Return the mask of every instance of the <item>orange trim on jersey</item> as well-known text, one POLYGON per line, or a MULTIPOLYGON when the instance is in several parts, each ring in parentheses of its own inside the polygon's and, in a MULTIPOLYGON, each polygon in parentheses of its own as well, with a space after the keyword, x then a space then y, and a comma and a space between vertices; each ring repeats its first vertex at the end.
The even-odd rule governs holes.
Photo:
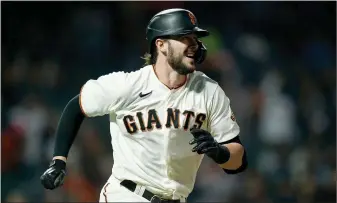
POLYGON ((104 190, 103 194, 105 198, 105 202, 108 203, 106 192, 106 189, 109 184, 110 183, 107 183, 104 188, 104 190))
MULTIPOLYGON (((163 84, 169 89, 171 90, 180 88, 181 87, 187 82, 187 78, 189 78, 185 75, 184 81, 176 87, 172 88, 168 87, 166 84, 162 83, 163 84)), ((155 69, 154 65, 152 65, 152 68, 158 80, 160 81, 156 72, 155 69)))
POLYGON ((81 96, 82 94, 81 95, 84 86, 84 84, 81 88, 79 96, 79 102, 80 108, 83 114, 87 117, 89 116, 84 112, 84 111, 81 100, 81 96))

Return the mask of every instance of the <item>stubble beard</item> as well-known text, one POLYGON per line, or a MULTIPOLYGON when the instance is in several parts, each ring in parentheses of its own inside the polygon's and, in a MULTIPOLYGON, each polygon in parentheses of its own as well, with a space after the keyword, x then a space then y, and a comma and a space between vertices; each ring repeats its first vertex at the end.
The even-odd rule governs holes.
POLYGON ((186 75, 191 73, 195 71, 193 69, 189 69, 183 62, 184 55, 182 54, 178 56, 176 56, 174 55, 174 51, 169 41, 168 44, 168 48, 167 59, 168 63, 172 68, 174 70, 178 73, 182 75, 186 75))

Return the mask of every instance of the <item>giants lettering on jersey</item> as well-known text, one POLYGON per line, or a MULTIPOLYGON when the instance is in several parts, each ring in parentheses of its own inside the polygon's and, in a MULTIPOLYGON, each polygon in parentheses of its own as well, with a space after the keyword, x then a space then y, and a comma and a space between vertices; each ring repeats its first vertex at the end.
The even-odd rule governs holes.
POLYGON ((128 115, 124 116, 123 121, 125 126, 128 133, 133 134, 138 132, 139 130, 143 132, 150 131, 154 128, 161 129, 162 127, 171 128, 171 127, 176 128, 183 128, 186 132, 189 128, 192 118, 196 118, 192 126, 200 129, 207 116, 203 113, 194 113, 196 112, 186 110, 182 112, 178 109, 168 108, 167 111, 167 115, 165 119, 165 123, 162 123, 158 116, 156 109, 150 109, 147 113, 147 121, 144 120, 143 112, 136 112, 136 116, 128 115), (185 118, 183 122, 184 123, 180 123, 180 116, 184 116, 185 118))

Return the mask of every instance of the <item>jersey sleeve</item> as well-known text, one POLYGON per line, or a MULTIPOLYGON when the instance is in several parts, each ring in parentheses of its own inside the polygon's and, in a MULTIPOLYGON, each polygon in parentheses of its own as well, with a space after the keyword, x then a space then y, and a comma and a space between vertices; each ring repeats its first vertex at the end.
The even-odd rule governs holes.
POLYGON ((239 134, 240 130, 239 126, 236 121, 234 114, 230 106, 230 101, 220 86, 217 86, 211 102, 211 104, 209 122, 210 133, 213 135, 217 142, 222 143, 220 142, 225 142, 235 137, 239 134))
POLYGON ((125 103, 126 97, 130 89, 130 84, 128 84, 128 74, 123 72, 115 72, 105 75, 104 75, 95 80, 93 79, 87 81, 82 87, 80 93, 80 104, 82 112, 88 117, 102 116, 117 111, 125 103))

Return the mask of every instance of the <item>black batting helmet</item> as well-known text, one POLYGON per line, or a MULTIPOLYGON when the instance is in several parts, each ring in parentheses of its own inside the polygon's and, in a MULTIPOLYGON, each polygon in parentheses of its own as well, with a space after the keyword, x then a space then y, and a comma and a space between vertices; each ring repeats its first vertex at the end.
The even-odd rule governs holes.
MULTIPOLYGON (((151 52, 152 45, 155 39, 162 37, 179 36, 191 34, 196 34, 197 37, 200 38, 208 36, 210 34, 207 30, 199 28, 197 19, 191 11, 184 9, 177 8, 171 9, 164 10, 158 13, 152 18, 148 24, 146 31, 146 38, 151 52)), ((206 56, 207 51, 205 46, 198 40, 199 47, 198 51, 195 56, 196 63, 202 63, 206 56)))

